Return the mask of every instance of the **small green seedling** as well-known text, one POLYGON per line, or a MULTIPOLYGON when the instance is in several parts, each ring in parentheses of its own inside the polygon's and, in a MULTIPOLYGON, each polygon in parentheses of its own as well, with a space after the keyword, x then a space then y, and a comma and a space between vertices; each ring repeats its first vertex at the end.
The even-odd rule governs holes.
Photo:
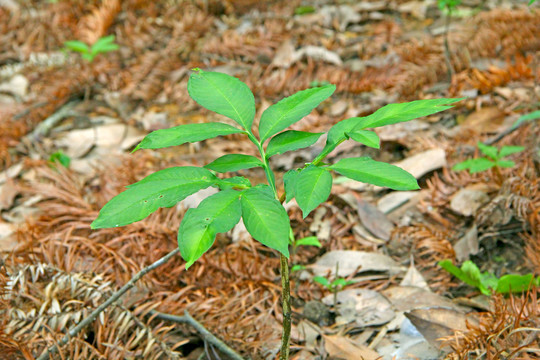
POLYGON ((326 277, 320 276, 313 277, 313 281, 317 282, 325 287, 333 294, 333 298, 334 308, 335 309, 337 305, 337 294, 347 286, 355 283, 353 281, 347 280, 343 278, 339 277, 331 282, 326 277))
POLYGON ((316 10, 313 6, 309 5, 305 5, 307 6, 299 6, 295 8, 294 13, 296 15, 302 15, 311 14, 315 12, 316 10))
POLYGON ((115 37, 113 34, 108 36, 102 37, 99 39, 90 47, 85 43, 81 41, 77 40, 68 41, 64 42, 65 49, 71 51, 80 53, 82 57, 89 62, 92 62, 97 55, 103 53, 114 51, 119 49, 119 44, 114 43, 115 37))
POLYGON ((503 146, 500 150, 493 146, 489 146, 479 142, 478 147, 480 150, 486 157, 471 159, 466 160, 453 166, 453 171, 460 171, 468 169, 470 173, 482 172, 494 167, 499 168, 509 168, 515 166, 515 162, 510 160, 505 160, 504 158, 510 155, 523 151, 525 147, 519 146, 503 146))
POLYGON ((245 83, 226 74, 195 69, 188 80, 188 93, 199 105, 233 120, 236 126, 218 122, 188 124, 155 131, 146 136, 135 149, 159 149, 231 134, 244 134, 259 152, 259 157, 243 154, 227 154, 201 167, 189 166, 171 167, 156 172, 131 185, 124 191, 109 201, 101 210, 98 217, 91 225, 93 229, 123 226, 141 220, 162 207, 172 207, 190 195, 208 187, 215 187, 220 191, 202 201, 198 207, 190 209, 185 213, 178 231, 178 245, 187 269, 210 249, 218 233, 228 232, 242 219, 247 230, 254 239, 279 253, 281 267, 284 321, 280 359, 288 359, 291 317, 289 278, 289 247, 295 243, 289 217, 282 203, 295 198, 305 218, 330 196, 334 172, 355 180, 397 190, 413 190, 419 188, 416 178, 399 167, 365 157, 344 158, 331 165, 323 160, 342 143, 350 139, 379 149, 379 140, 376 133, 367 129, 403 122, 437 113, 453 107, 449 105, 462 99, 433 99, 386 105, 369 116, 348 118, 331 127, 327 134, 326 145, 314 159, 300 168, 288 171, 283 177, 285 190, 281 195, 276 185, 276 178, 269 161, 272 156, 312 146, 322 134, 286 129, 306 116, 322 102, 332 95, 336 87, 330 84, 301 91, 270 106, 261 115, 257 131, 252 128, 256 112, 254 96, 245 83), (219 176, 215 173, 231 173, 257 167, 262 168, 266 175, 267 184, 251 184, 250 180, 242 176, 219 176))
POLYGON ((65 154, 60 150, 50 155, 48 161, 54 168, 54 164, 59 163, 66 168, 70 168, 69 167, 71 163, 71 158, 65 154))
POLYGON ((494 274, 487 272, 481 273, 479 269, 475 263, 471 261, 465 261, 460 268, 454 265, 450 259, 439 261, 439 265, 444 269, 462 281, 479 289, 485 295, 491 295, 492 291, 503 294, 523 292, 529 290, 533 286, 540 286, 540 276, 535 278, 532 274, 521 275, 513 274, 505 275, 498 279, 494 274))

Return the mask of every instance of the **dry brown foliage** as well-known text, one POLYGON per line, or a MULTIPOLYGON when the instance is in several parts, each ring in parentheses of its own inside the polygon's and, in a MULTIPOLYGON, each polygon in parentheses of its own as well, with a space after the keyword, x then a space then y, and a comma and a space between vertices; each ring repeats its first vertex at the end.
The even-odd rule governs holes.
POLYGON ((453 360, 478 359, 492 360, 505 359, 527 360, 538 359, 540 346, 538 334, 540 330, 540 305, 537 289, 532 289, 524 296, 511 295, 509 299, 505 299, 502 295, 493 295, 491 302, 492 310, 486 313, 481 314, 479 325, 470 325, 468 332, 456 334, 452 337, 446 338, 443 342, 443 346, 450 346, 454 351, 446 357, 453 360))
POLYGON ((113 23, 117 15, 121 9, 121 0, 102 0, 100 5, 92 9, 91 13, 86 15, 80 19, 78 27, 77 39, 91 45, 95 43, 100 38, 107 34, 108 29, 113 23))

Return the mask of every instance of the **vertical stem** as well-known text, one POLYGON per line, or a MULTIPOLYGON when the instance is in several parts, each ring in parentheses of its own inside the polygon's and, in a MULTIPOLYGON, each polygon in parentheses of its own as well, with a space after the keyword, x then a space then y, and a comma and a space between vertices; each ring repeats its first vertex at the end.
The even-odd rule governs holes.
POLYGON ((282 293, 283 321, 283 328, 281 348, 280 355, 280 360, 289 360, 290 343, 291 321, 290 287, 289 276, 289 267, 287 258, 282 254, 280 254, 281 272, 282 293))
MULTIPOLYGON (((283 324, 282 340, 280 352, 280 360, 289 360, 290 346, 291 320, 290 288, 289 267, 287 257, 280 253, 280 268, 282 291, 283 324)), ((263 162, 263 166, 267 180, 274 193, 276 199, 281 202, 277 194, 277 189, 274 175, 270 168, 269 163, 264 150, 262 142, 258 141, 250 132, 248 136, 252 142, 256 145, 258 149, 263 162)))

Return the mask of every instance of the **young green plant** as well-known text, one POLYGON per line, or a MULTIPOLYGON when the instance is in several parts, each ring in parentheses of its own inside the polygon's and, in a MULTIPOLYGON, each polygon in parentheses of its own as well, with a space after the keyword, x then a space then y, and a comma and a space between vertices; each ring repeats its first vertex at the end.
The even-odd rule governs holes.
POLYGON ((452 107, 448 105, 461 99, 434 99, 387 105, 367 117, 355 117, 344 120, 331 127, 327 135, 326 144, 319 155, 311 162, 284 175, 285 192, 280 195, 269 161, 272 156, 314 145, 322 134, 290 130, 286 129, 307 115, 335 92, 335 86, 330 84, 301 91, 270 106, 261 114, 257 133, 252 130, 256 111, 254 97, 248 86, 236 78, 225 74, 194 69, 188 81, 188 93, 200 106, 234 120, 235 126, 220 122, 189 124, 155 131, 146 136, 135 149, 158 149, 233 134, 243 134, 252 142, 260 157, 243 154, 227 154, 202 167, 188 166, 172 167, 158 171, 129 186, 126 190, 109 201, 101 210, 98 217, 91 225, 93 229, 123 226, 143 219, 161 207, 171 207, 190 195, 208 187, 215 187, 221 191, 202 201, 198 207, 190 209, 185 213, 178 232, 178 246, 188 269, 213 245, 216 234, 229 231, 242 219, 246 228, 254 239, 279 253, 282 284, 283 318, 283 332, 280 359, 288 359, 291 317, 289 278, 289 246, 295 242, 289 218, 282 203, 295 198, 305 217, 329 197, 332 185, 332 172, 336 172, 351 179, 397 190, 419 189, 416 178, 401 168, 365 157, 342 159, 331 165, 323 161, 341 143, 350 139, 379 149, 379 140, 376 133, 367 129, 406 121, 440 112, 452 107), (251 184, 250 180, 241 176, 218 177, 215 173, 228 173, 256 167, 263 168, 268 184, 251 184))
POLYGON ((85 43, 81 41, 77 40, 73 40, 64 42, 65 49, 71 51, 80 53, 82 58, 88 61, 88 62, 92 62, 97 55, 113 51, 120 49, 119 48, 118 44, 114 43, 115 37, 113 34, 108 36, 102 37, 99 39, 90 47, 85 43))
POLYGON ((513 154, 518 153, 524 150, 524 147, 520 146, 503 146, 500 150, 493 146, 486 145, 480 142, 478 144, 479 150, 486 156, 472 159, 468 159, 455 165, 451 168, 455 171, 469 170, 470 173, 475 173, 485 171, 489 169, 494 168, 498 171, 499 168, 509 168, 515 166, 515 162, 514 161, 503 159, 506 157, 513 154))
POLYGON ((317 282, 327 288, 333 295, 333 304, 335 310, 337 306, 337 294, 347 286, 354 283, 354 281, 348 280, 344 278, 338 276, 339 270, 339 263, 336 263, 335 275, 335 279, 331 283, 328 278, 321 276, 317 276, 313 277, 313 281, 317 282))
POLYGON ((462 281, 479 289, 485 295, 491 295, 493 291, 497 293, 506 294, 513 292, 521 292, 529 290, 531 286, 540 286, 540 277, 535 277, 531 274, 522 275, 512 274, 505 275, 498 279, 494 274, 487 272, 482 273, 474 262, 470 261, 465 261, 460 268, 454 265, 451 260, 446 259, 439 262, 439 265, 444 269, 462 281))

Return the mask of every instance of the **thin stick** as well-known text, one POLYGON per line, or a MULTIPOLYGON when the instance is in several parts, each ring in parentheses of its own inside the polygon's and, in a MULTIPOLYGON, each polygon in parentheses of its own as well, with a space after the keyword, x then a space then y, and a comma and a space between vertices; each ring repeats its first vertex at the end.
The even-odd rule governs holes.
POLYGON ((99 315, 103 311, 116 301, 124 294, 135 285, 136 282, 149 272, 169 261, 174 256, 179 253, 179 249, 177 248, 152 264, 140 271, 121 288, 102 304, 93 311, 89 316, 85 318, 77 325, 73 328, 56 344, 48 348, 39 356, 37 360, 46 360, 50 358, 49 355, 57 352, 59 348, 69 342, 70 339, 78 334, 83 329, 94 321, 99 315))
POLYGON ((242 357, 213 334, 209 331, 200 323, 196 320, 185 310, 183 316, 179 316, 170 314, 163 313, 153 310, 151 310, 149 314, 163 320, 172 321, 172 322, 188 324, 189 325, 196 329, 204 341, 214 346, 231 359, 236 360, 244 360, 244 358, 242 357))

